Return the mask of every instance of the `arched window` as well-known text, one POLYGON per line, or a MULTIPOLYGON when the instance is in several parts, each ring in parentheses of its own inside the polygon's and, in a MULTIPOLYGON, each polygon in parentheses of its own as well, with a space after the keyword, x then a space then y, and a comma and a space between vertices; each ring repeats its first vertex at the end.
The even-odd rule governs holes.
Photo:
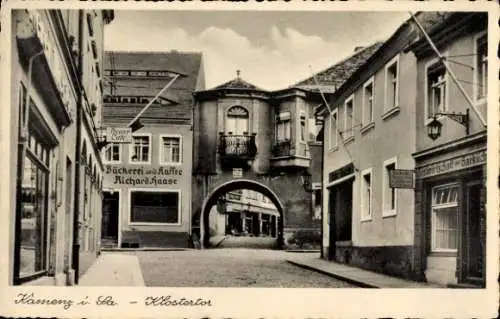
POLYGON ((249 132, 249 112, 244 108, 240 106, 234 106, 229 108, 227 112, 226 120, 225 124, 226 133, 231 133, 235 135, 242 135, 249 132))

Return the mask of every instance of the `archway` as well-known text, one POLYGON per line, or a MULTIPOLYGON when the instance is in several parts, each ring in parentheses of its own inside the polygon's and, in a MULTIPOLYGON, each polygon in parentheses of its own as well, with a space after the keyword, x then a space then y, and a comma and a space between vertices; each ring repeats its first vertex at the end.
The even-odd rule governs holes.
POLYGON ((239 179, 225 182, 214 189, 205 199, 201 208, 200 225, 200 240, 201 248, 207 248, 209 245, 210 234, 209 233, 209 216, 211 207, 217 204, 219 197, 225 194, 225 193, 240 189, 246 189, 253 190, 262 194, 270 199, 275 206, 279 214, 278 222, 277 247, 281 250, 283 243, 284 208, 284 205, 274 191, 267 186, 259 182, 248 179, 239 179))

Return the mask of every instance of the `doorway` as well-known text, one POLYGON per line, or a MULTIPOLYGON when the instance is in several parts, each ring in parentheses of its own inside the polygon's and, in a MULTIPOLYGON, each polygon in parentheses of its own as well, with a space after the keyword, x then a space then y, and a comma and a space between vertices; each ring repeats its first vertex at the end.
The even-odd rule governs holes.
POLYGON ((336 231, 335 221, 336 209, 336 200, 337 193, 336 188, 331 188, 328 193, 329 195, 329 203, 328 208, 329 206, 328 217, 329 240, 328 255, 328 260, 335 260, 335 253, 336 231))
POLYGON ((103 191, 102 224, 101 228, 102 246, 105 247, 116 247, 118 243, 119 205, 120 193, 116 191, 103 191))
POLYGON ((481 188, 482 186, 480 182, 472 182, 465 185, 465 218, 464 259, 465 257, 464 281, 469 283, 478 284, 484 283, 485 276, 484 271, 484 249, 485 245, 482 241, 481 231, 485 220, 485 216, 482 216, 483 212, 480 205, 481 188))

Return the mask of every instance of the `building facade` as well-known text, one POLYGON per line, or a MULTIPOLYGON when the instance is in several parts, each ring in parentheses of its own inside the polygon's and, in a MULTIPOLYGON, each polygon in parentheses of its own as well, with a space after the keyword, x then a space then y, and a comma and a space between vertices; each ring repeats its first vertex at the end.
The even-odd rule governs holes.
POLYGON ((113 20, 113 12, 108 10, 12 10, 11 62, 11 124, 9 132, 12 141, 9 160, 10 174, 10 194, 15 200, 10 204, 11 218, 10 283, 15 284, 54 285, 73 284, 96 257, 99 251, 99 242, 94 230, 98 229, 100 211, 97 205, 101 187, 102 167, 96 145, 96 129, 88 125, 94 123, 92 113, 88 113, 92 104, 96 110, 102 105, 98 97, 93 97, 96 88, 84 85, 88 82, 99 83, 98 72, 88 72, 101 58, 103 26, 113 20), (88 186, 85 204, 90 214, 83 218, 80 213, 81 207, 75 203, 80 196, 77 180, 88 186), (84 158, 79 156, 78 145, 83 142, 77 134, 85 130, 88 148, 84 158), (96 52, 87 52, 81 49, 87 43, 93 43, 96 52), (80 253, 87 253, 86 264, 81 267, 80 253), (87 170, 87 174, 79 178, 77 172, 81 169, 87 170), (81 122, 81 114, 88 118, 81 122), (82 122, 87 126, 81 130, 82 122))
POLYGON ((104 106, 102 119, 104 127, 127 127, 130 122, 152 100, 151 106, 139 117, 143 127, 133 132, 131 144, 107 144, 102 153, 105 164, 102 227, 102 238, 107 246, 122 247, 188 247, 191 230, 191 196, 193 121, 193 91, 204 88, 204 74, 201 54, 175 52, 165 53, 115 52, 106 52, 105 75, 107 79, 105 86, 104 106), (153 99, 173 78, 177 73, 182 75, 154 101, 153 99))
POLYGON ((319 231, 319 221, 313 217, 310 186, 311 166, 310 143, 316 143, 317 128, 314 121, 314 108, 322 98, 318 93, 295 87, 273 92, 263 90, 243 80, 238 71, 235 79, 209 90, 195 92, 196 105, 194 114, 193 175, 192 197, 193 211, 193 229, 195 241, 200 238, 202 247, 209 247, 209 217, 211 207, 215 205, 218 198, 226 193, 239 189, 247 189, 261 193, 272 201, 279 213, 277 243, 278 248, 286 244, 286 239, 299 229, 307 229, 311 231, 319 231))
POLYGON ((335 92, 331 99, 331 113, 325 112, 324 195, 323 254, 331 260, 405 277, 410 277, 413 246, 413 190, 390 188, 389 171, 396 169, 414 170, 414 162, 411 154, 415 151, 414 104, 416 96, 416 61, 412 53, 402 53, 413 30, 410 26, 405 24, 396 31, 391 38, 381 45, 376 44, 373 52, 335 92))
POLYGON ((480 120, 486 118, 486 82, 487 14, 425 12, 416 15, 420 26, 411 19, 401 25, 391 37, 381 45, 335 90, 330 99, 332 109, 322 108, 325 119, 324 127, 323 212, 323 256, 332 260, 399 277, 448 285, 465 284, 478 287, 484 284, 485 214, 486 129, 480 120), (420 27, 429 33, 441 52, 450 57, 450 68, 475 104, 471 107, 445 67, 422 34, 420 27), (479 111, 473 115, 473 108, 479 111))
POLYGON ((455 82, 426 41, 422 40, 414 44, 411 48, 417 59, 416 142, 416 151, 413 155, 416 163, 415 209, 414 230, 416 253, 415 269, 421 278, 446 285, 472 287, 484 287, 486 268, 486 146, 487 139, 486 124, 487 115, 488 51, 488 18, 486 13, 455 13, 446 18, 442 23, 436 24, 429 34, 439 51, 447 57, 448 65, 459 82, 455 82), (439 127, 439 134, 429 134, 431 127, 439 127), (460 91, 460 86, 471 100, 472 106, 460 91), (467 116, 461 118, 453 117, 458 114, 467 116), (456 121, 463 120, 462 125, 456 121))

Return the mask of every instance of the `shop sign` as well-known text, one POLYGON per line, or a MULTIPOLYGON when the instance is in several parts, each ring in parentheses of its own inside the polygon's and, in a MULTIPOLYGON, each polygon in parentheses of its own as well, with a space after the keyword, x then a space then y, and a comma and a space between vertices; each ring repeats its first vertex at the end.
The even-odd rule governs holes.
POLYGON ((447 173, 459 170, 465 169, 484 164, 486 163, 486 150, 480 150, 462 156, 433 163, 416 169, 416 173, 418 178, 424 178, 447 173))
POLYGON ((409 189, 413 189, 415 187, 414 178, 415 171, 413 170, 399 169, 395 169, 390 171, 389 178, 389 183, 391 188, 409 189))
POLYGON ((65 63, 58 50, 53 34, 48 26, 46 25, 39 12, 35 10, 29 10, 28 13, 30 21, 32 22, 38 38, 42 44, 44 50, 44 54, 55 82, 64 106, 69 114, 71 119, 74 120, 76 109, 76 102, 72 99, 71 99, 69 86, 70 80, 64 70, 65 63))
POLYGON ((242 168, 233 168, 233 177, 236 178, 241 178, 243 176, 243 172, 242 168))
POLYGON ((179 185, 179 179, 183 173, 183 169, 176 167, 160 167, 154 168, 146 167, 127 167, 108 165, 105 172, 109 179, 111 177, 112 184, 125 185, 130 185, 131 187, 150 186, 157 186, 159 187, 171 185, 179 185))
POLYGON ((110 143, 131 143, 132 141, 132 132, 131 128, 121 127, 123 128, 109 127, 106 130, 106 141, 110 143))
POLYGON ((328 181, 329 183, 349 175, 354 173, 354 165, 351 163, 338 169, 329 173, 328 176, 328 181))

